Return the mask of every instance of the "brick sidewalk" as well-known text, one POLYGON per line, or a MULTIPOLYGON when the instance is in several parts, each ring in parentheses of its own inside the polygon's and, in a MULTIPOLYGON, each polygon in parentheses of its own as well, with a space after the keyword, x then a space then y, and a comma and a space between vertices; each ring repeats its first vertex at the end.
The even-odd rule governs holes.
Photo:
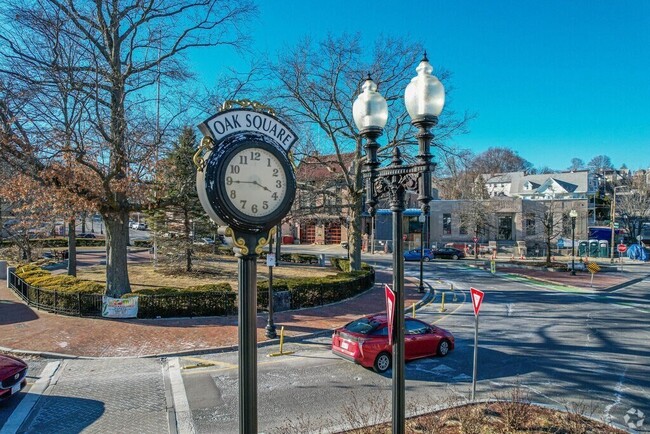
MULTIPOLYGON (((69 317, 35 310, 27 306, 10 290, 0 284, 0 348, 60 354, 70 356, 101 357, 138 357, 155 355, 205 352, 222 348, 236 347, 238 343, 237 316, 223 317, 164 319, 135 319, 127 320, 69 317)), ((278 332, 285 326, 285 336, 290 337, 326 332, 363 315, 383 311, 385 307, 383 283, 391 281, 391 274, 379 270, 376 274, 377 281, 373 289, 353 299, 322 307, 275 313, 274 319, 278 332)), ((497 272, 514 274, 550 283, 598 291, 624 284, 637 277, 614 272, 599 273, 594 276, 594 286, 590 288, 590 273, 580 272, 574 277, 565 272, 553 272, 513 268, 499 264, 497 272)), ((407 308, 423 296, 417 293, 417 279, 406 278, 405 304, 407 308)), ((267 314, 259 314, 257 322, 258 342, 262 343, 269 340, 265 337, 267 314)))
MULTIPOLYGON (((103 357, 139 357, 152 355, 200 352, 227 347, 236 347, 238 342, 237 316, 200 318, 112 320, 108 319, 69 317, 35 310, 27 306, 9 289, 1 285, 0 290, 0 346, 9 349, 60 354, 70 356, 103 357)), ((385 310, 383 283, 391 281, 391 274, 379 270, 376 275, 376 283, 373 289, 353 299, 322 307, 275 313, 274 320, 279 334, 281 325, 285 327, 285 336, 290 337, 327 331, 340 326, 360 316, 385 310)), ((417 281, 406 279, 405 306, 409 306, 423 297, 416 290, 417 281)), ((264 334, 268 315, 260 314, 257 321, 258 342, 268 341, 264 334)))

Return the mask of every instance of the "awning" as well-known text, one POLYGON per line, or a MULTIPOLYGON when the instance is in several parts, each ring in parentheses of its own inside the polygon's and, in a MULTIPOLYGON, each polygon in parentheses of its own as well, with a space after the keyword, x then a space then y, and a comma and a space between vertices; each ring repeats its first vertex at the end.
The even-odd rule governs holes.
MULTIPOLYGON (((403 212, 403 216, 410 217, 416 216, 420 216, 423 212, 418 208, 409 208, 411 209, 407 209, 403 212)), ((376 215, 381 215, 383 216, 392 214, 392 211, 389 209, 379 209, 376 211, 376 215)), ((363 217, 370 217, 370 216, 366 210, 362 214, 363 217)))

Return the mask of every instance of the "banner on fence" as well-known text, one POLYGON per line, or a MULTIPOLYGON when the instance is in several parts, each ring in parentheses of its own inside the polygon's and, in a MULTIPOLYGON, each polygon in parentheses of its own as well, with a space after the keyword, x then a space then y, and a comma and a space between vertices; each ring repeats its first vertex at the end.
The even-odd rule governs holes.
POLYGON ((102 303, 102 317, 115 318, 136 318, 138 311, 138 297, 118 298, 114 298, 103 296, 102 303))

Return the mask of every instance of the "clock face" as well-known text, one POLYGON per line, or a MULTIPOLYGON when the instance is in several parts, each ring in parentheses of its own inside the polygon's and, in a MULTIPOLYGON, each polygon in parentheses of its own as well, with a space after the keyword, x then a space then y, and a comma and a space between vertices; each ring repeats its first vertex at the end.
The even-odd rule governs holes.
POLYGON ((230 155, 225 157, 222 173, 222 185, 225 201, 229 203, 231 208, 246 217, 261 218, 271 215, 284 204, 288 186, 287 175, 285 168, 280 159, 272 149, 262 146, 245 147, 230 155))

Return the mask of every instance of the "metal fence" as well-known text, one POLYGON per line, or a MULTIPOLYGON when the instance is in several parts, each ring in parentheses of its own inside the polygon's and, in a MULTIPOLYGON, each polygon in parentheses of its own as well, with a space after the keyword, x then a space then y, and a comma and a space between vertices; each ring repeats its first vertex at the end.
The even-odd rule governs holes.
MULTIPOLYGON (((138 295, 138 318, 158 318, 232 315, 237 313, 237 293, 217 292, 172 294, 170 295, 138 295)), ((30 285, 15 274, 13 270, 9 270, 8 275, 9 287, 30 306, 49 312, 74 316, 102 316, 102 294, 89 294, 43 289, 30 285)))
MULTIPOLYGON (((176 294, 154 295, 138 295, 138 318, 158 318, 181 317, 216 316, 233 315, 237 313, 237 293, 225 292, 188 292, 176 294)), ((15 274, 14 269, 8 269, 8 286, 30 306, 42 310, 64 315, 102 317, 102 295, 44 289, 30 285, 15 274)), ((324 305, 352 297, 372 287, 375 281, 375 273, 372 269, 367 273, 356 278, 330 284, 305 284, 291 289, 286 288, 290 294, 290 310, 324 305)), ((268 304, 268 291, 258 290, 258 309, 264 310, 268 304)))
POLYGON ((14 274, 13 270, 9 270, 8 275, 9 287, 30 306, 35 307, 38 309, 55 313, 77 316, 101 316, 102 306, 102 295, 95 294, 70 293, 54 290, 42 289, 30 285, 14 274))

